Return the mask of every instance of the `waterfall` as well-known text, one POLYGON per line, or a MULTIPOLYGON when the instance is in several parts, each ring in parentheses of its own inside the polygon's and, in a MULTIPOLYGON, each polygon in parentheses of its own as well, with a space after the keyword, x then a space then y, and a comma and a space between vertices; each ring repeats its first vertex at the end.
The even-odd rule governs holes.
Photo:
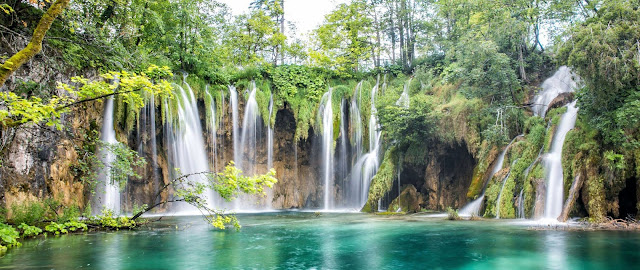
POLYGON ((561 214, 563 203, 563 179, 562 156, 562 149, 566 135, 570 130, 574 128, 577 116, 576 100, 567 106, 567 111, 562 116, 554 135, 550 151, 544 158, 544 164, 546 173, 547 184, 547 188, 544 217, 546 219, 555 219, 561 214))
POLYGON ((524 189, 521 189, 518 199, 518 210, 517 217, 521 219, 524 219, 525 217, 524 204, 524 189))
MULTIPOLYGON (((120 192, 119 183, 115 183, 111 176, 111 165, 115 158, 115 156, 107 149, 101 148, 99 151, 99 156, 104 167, 98 176, 98 183, 93 201, 94 208, 92 215, 101 214, 101 210, 111 210, 114 214, 119 215, 120 213, 120 192)), ((100 140, 106 144, 117 144, 118 142, 115 135, 113 115, 114 109, 114 102, 112 96, 106 100, 104 107, 104 116, 101 131, 100 140)))
POLYGON ((239 114, 238 109, 238 95, 235 86, 230 85, 229 88, 230 95, 229 97, 231 109, 232 119, 232 123, 233 153, 233 162, 240 162, 239 138, 238 115, 239 114))
MULTIPOLYGON (((240 156, 235 160, 236 166, 243 171, 245 175, 254 175, 258 172, 256 167, 258 151, 258 135, 260 127, 261 118, 256 98, 256 89, 255 82, 252 82, 252 87, 245 105, 244 115, 242 125, 242 130, 240 142, 238 149, 240 156)), ((234 131, 236 130, 234 126, 234 131)))
POLYGON ((357 161, 353 167, 350 180, 352 188, 354 185, 359 191, 357 194, 357 204, 350 207, 360 209, 363 207, 367 200, 371 180, 375 175, 379 167, 381 142, 381 132, 377 115, 377 111, 375 107, 375 99, 377 95, 378 87, 378 83, 371 89, 371 113, 369 119, 369 152, 361 156, 357 161))
POLYGON ((409 88, 411 81, 411 79, 410 79, 405 83, 402 94, 396 102, 396 105, 406 108, 409 108, 410 106, 410 100, 408 90, 409 92, 409 88))
POLYGON ((577 86, 577 82, 573 80, 575 76, 568 67, 562 66, 557 70, 553 76, 545 80, 541 86, 542 90, 534 99, 534 103, 532 109, 535 115, 544 117, 549 104, 561 93, 572 92, 577 86))
POLYGON ((216 171, 215 166, 216 157, 217 151, 216 152, 217 142, 217 130, 216 115, 216 111, 215 104, 213 96, 208 90, 208 85, 205 92, 211 101, 209 110, 210 120, 207 124, 208 126, 211 142, 210 149, 211 147, 211 153, 210 155, 211 159, 210 161, 212 165, 211 168, 212 171, 216 171))
POLYGON ((493 168, 492 169, 489 180, 486 181, 484 185, 483 190, 481 194, 478 198, 464 206, 464 207, 460 209, 459 214, 461 216, 478 216, 484 199, 486 186, 490 179, 498 172, 502 169, 505 156, 512 143, 519 137, 524 135, 518 135, 507 145, 498 157, 493 168))
POLYGON ((333 183, 333 168, 332 163, 333 157, 332 153, 333 139, 333 120, 332 97, 332 89, 328 89, 330 90, 324 94, 322 98, 320 107, 318 111, 319 115, 319 119, 322 119, 322 147, 324 179, 324 198, 323 203, 324 210, 332 209, 333 205, 332 197, 333 183))
POLYGON ((358 98, 357 98, 361 91, 362 81, 356 87, 354 94, 351 101, 350 108, 350 116, 349 118, 350 124, 349 124, 352 131, 351 136, 351 140, 354 147, 355 156, 357 161, 361 157, 363 153, 362 142, 363 141, 362 122, 358 98))
MULTIPOLYGON (((206 151, 200 119, 196 101, 192 89, 185 81, 186 89, 178 85, 174 86, 178 91, 177 95, 178 115, 174 122, 168 138, 169 155, 172 162, 172 167, 180 169, 180 175, 175 175, 172 177, 177 177, 181 175, 198 173, 210 171, 206 151)), ((206 181, 202 175, 193 175, 188 178, 189 181, 196 182, 206 181)), ((204 196, 210 208, 214 206, 210 196, 204 196)), ((178 207, 180 211, 192 210, 193 208, 178 207)))
POLYGON ((267 152, 268 150, 267 168, 269 169, 273 168, 273 147, 274 131, 272 126, 273 106, 273 94, 271 94, 269 102, 268 109, 269 114, 267 126, 267 152))

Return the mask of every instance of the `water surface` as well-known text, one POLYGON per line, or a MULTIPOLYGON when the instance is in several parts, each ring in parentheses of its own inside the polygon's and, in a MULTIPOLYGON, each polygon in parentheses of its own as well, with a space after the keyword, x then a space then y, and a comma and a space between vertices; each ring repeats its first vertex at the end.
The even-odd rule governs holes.
POLYGON ((238 216, 243 227, 240 232, 215 230, 199 217, 177 217, 165 218, 137 231, 101 232, 42 238, 24 242, 22 247, 11 249, 0 261, 0 268, 25 269, 39 268, 60 269, 255 269, 634 269, 640 262, 640 232, 585 232, 532 230, 525 226, 503 221, 445 221, 440 218, 375 216, 366 214, 307 213, 295 212, 281 212, 264 214, 245 214, 238 216))

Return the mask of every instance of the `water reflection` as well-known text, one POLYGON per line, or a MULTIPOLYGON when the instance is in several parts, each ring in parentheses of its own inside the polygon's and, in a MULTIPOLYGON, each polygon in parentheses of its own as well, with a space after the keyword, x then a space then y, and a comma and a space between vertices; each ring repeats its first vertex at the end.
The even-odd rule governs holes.
POLYGON ((356 214, 323 214, 318 217, 310 213, 275 213, 258 215, 241 215, 240 220, 243 225, 241 232, 214 230, 201 219, 186 217, 167 219, 140 230, 44 238, 25 242, 23 247, 12 249, 0 261, 0 268, 42 268, 71 269, 80 268, 103 269, 206 269, 211 268, 264 269, 515 269, 630 269, 640 263, 640 233, 596 232, 534 231, 497 221, 471 222, 453 222, 437 219, 393 218, 356 214))

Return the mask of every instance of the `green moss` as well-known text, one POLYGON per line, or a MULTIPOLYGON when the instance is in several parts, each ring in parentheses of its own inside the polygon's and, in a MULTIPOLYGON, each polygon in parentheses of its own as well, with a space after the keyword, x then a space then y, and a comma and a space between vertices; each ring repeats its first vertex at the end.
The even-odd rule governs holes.
POLYGON ((364 212, 373 212, 377 211, 378 207, 378 201, 386 194, 392 189, 393 182, 395 178, 396 173, 395 173, 396 156, 396 152, 395 148, 389 148, 385 153, 384 158, 377 173, 371 181, 368 198, 367 202, 362 210, 364 212))

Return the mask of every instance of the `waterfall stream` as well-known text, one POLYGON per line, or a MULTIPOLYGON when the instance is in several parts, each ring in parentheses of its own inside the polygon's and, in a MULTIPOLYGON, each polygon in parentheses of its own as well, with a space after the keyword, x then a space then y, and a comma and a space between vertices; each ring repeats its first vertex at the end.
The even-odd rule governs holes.
MULTIPOLYGON (((99 156, 104 167, 102 171, 98 176, 98 183, 93 201, 93 215, 101 214, 102 210, 111 210, 114 214, 119 215, 120 213, 120 191, 119 184, 114 182, 111 176, 111 165, 115 157, 108 149, 101 148, 99 151, 99 156)), ((107 144, 117 144, 118 142, 115 135, 113 115, 114 111, 114 102, 113 98, 109 98, 105 101, 104 108, 104 116, 100 136, 100 140, 107 144)))
POLYGON ((333 144, 333 120, 332 97, 332 91, 331 89, 323 95, 320 107, 318 111, 319 114, 318 118, 322 120, 322 145, 324 192, 323 206, 325 211, 332 209, 333 205, 333 150, 332 152, 333 144))
MULTIPOLYGON (((179 175, 173 175, 173 178, 187 174, 194 174, 210 171, 207 156, 199 114, 195 97, 191 88, 185 81, 186 88, 176 85, 177 92, 178 112, 177 118, 173 123, 170 136, 168 136, 168 146, 173 168, 179 169, 179 175)), ((206 181, 203 175, 193 175, 188 178, 188 181, 199 182, 206 181)), ((194 207, 187 207, 183 204, 177 206, 177 211, 194 211, 194 207)), ((206 198, 209 207, 213 207, 212 195, 210 193, 206 198)), ((176 172, 172 168, 171 172, 176 172)))
POLYGON ((574 128, 577 116, 576 100, 567 106, 567 110, 562 116, 554 135, 550 152, 545 155, 544 162, 545 170, 547 173, 547 195, 545 203, 544 219, 555 219, 561 214, 563 203, 563 180, 562 155, 562 149, 566 135, 570 130, 574 128))

